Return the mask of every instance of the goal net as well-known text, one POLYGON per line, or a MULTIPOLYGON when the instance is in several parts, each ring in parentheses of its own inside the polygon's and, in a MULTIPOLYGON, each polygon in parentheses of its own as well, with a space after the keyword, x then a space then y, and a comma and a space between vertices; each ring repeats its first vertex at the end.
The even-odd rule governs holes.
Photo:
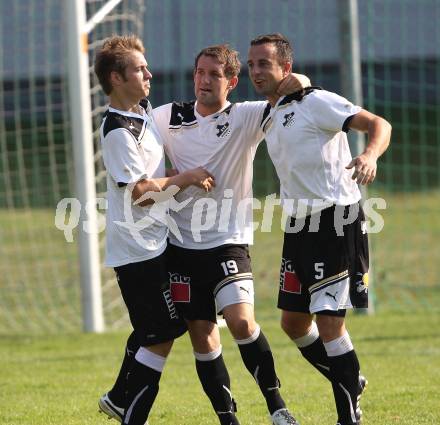
MULTIPOLYGON (((0 333, 21 332, 52 332, 80 329, 82 325, 80 278, 78 259, 77 232, 73 230, 71 242, 66 241, 65 233, 55 227, 55 209, 60 200, 74 195, 74 177, 69 106, 65 3, 55 0, 25 0, 17 2, 0 3, 1 26, 0 59, 0 73, 2 81, 0 88, 0 181, 0 333)), ((89 34, 89 45, 92 116, 94 135, 97 197, 104 197, 105 178, 98 146, 98 131, 102 113, 106 102, 92 71, 94 52, 103 39, 114 34, 134 33, 142 36, 145 5, 144 0, 123 0, 89 34)), ((112 273, 102 268, 103 299, 107 328, 128 323, 112 273)), ((109 1, 86 0, 87 20, 109 1)), ((74 220, 73 210, 65 216, 65 225, 74 220)))
MULTIPOLYGON (((0 3, 0 333, 69 331, 82 329, 82 317, 77 228, 73 229, 70 243, 56 225, 55 211, 60 199, 75 197, 72 134, 69 102, 65 2, 54 0, 22 0, 0 3)), ((387 118, 393 126, 392 145, 379 161, 377 181, 369 188, 369 195, 384 198, 388 209, 380 211, 385 221, 384 230, 370 237, 378 311, 385 309, 438 311, 440 303, 440 251, 437 246, 440 235, 440 131, 440 29, 440 4, 438 0, 358 0, 358 6, 364 107, 387 118)), ((153 76, 150 100, 155 107, 173 100, 193 100, 192 68, 194 57, 202 47, 227 41, 241 53, 241 60, 245 64, 249 40, 262 33, 283 32, 294 44, 294 70, 307 74, 315 85, 341 93, 340 8, 341 0, 227 0, 212 2, 196 0, 123 0, 89 33, 88 46, 91 65, 96 49, 104 38, 113 34, 135 33, 143 38, 153 76)), ((253 269, 258 294, 273 298, 276 291, 281 235, 259 234, 253 252, 253 269)), ((128 319, 111 269, 101 268, 102 294, 106 327, 110 329, 128 325, 128 319)), ((98 130, 106 100, 90 69, 96 196, 104 198, 105 176, 99 149, 98 130)), ((259 198, 277 192, 279 183, 263 143, 257 153, 254 165, 254 192, 259 198)), ((257 99, 243 66, 238 86, 231 96, 232 101, 257 99)), ((88 20, 111 1, 85 0, 88 20)), ((75 221, 74 210, 68 209, 63 226, 75 221)))

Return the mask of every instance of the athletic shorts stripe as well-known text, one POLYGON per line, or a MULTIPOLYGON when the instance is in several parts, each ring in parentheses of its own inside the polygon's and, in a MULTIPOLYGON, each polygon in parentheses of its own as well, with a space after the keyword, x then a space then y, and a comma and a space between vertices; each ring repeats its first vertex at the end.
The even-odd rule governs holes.
POLYGON ((318 282, 310 286, 308 290, 310 294, 314 294, 313 293, 323 289, 336 283, 347 278, 349 276, 348 271, 349 270, 344 270, 346 271, 342 272, 318 282))
POLYGON ((239 281, 244 280, 250 280, 254 279, 252 273, 239 273, 237 274, 226 278, 221 281, 214 289, 214 296, 216 296, 219 291, 230 283, 239 281))

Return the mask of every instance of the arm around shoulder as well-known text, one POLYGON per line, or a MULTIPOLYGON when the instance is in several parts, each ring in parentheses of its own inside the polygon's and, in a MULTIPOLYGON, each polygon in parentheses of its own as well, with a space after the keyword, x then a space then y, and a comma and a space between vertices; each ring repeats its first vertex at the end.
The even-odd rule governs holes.
POLYGON ((277 89, 277 94, 281 96, 291 94, 295 92, 311 86, 311 81, 306 75, 294 73, 290 73, 281 81, 277 89))

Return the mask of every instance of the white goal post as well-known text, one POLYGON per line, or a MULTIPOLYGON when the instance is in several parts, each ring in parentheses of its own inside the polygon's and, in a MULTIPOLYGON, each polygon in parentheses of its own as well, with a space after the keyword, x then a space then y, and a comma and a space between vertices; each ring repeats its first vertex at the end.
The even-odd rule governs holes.
POLYGON ((98 229, 98 218, 96 208, 89 208, 86 213, 85 205, 96 205, 95 173, 92 128, 88 44, 88 33, 109 13, 123 0, 112 0, 108 2, 87 22, 86 17, 86 5, 84 0, 69 0, 66 6, 68 38, 68 63, 69 97, 71 115, 76 195, 82 207, 78 230, 81 291, 81 298, 84 332, 102 332, 105 328, 101 287, 99 244, 97 231, 86 231, 85 220, 90 229, 98 229))

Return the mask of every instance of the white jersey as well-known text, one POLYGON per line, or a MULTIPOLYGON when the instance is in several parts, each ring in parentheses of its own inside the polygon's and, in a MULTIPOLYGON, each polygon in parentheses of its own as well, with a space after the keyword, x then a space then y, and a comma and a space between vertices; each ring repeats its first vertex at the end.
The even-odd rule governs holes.
POLYGON ((283 207, 287 214, 299 217, 307 215, 305 206, 313 206, 313 213, 332 205, 349 205, 360 201, 361 194, 355 181, 351 177, 354 171, 345 169, 352 159, 346 135, 348 119, 360 111, 360 107, 354 105, 339 95, 320 89, 309 89, 303 97, 293 94, 281 98, 265 118, 264 129, 269 154, 273 162, 280 181, 283 207))
POLYGON ((196 102, 166 104, 153 110, 153 116, 165 145, 165 150, 174 167, 180 172, 202 166, 214 175, 217 185, 209 194, 194 186, 189 187, 175 196, 176 200, 181 204, 188 202, 181 210, 175 211, 171 208, 170 213, 180 231, 180 236, 170 232, 170 243, 181 247, 193 249, 207 249, 226 244, 253 244, 252 195, 253 160, 259 143, 264 135, 260 127, 267 102, 249 102, 229 104, 223 110, 205 117, 196 112, 196 102))
POLYGON ((143 207, 134 205, 127 184, 134 183, 144 178, 160 178, 165 176, 165 167, 163 146, 160 138, 151 116, 151 109, 148 102, 140 103, 148 109, 142 115, 114 109, 110 107, 104 116, 100 132, 104 164, 107 170, 107 192, 108 206, 106 218, 106 256, 105 265, 114 267, 150 259, 159 255, 166 249, 167 234, 166 219, 166 208, 155 208, 153 218, 150 214, 151 206, 143 207), (134 225, 142 219, 141 225, 134 225))

